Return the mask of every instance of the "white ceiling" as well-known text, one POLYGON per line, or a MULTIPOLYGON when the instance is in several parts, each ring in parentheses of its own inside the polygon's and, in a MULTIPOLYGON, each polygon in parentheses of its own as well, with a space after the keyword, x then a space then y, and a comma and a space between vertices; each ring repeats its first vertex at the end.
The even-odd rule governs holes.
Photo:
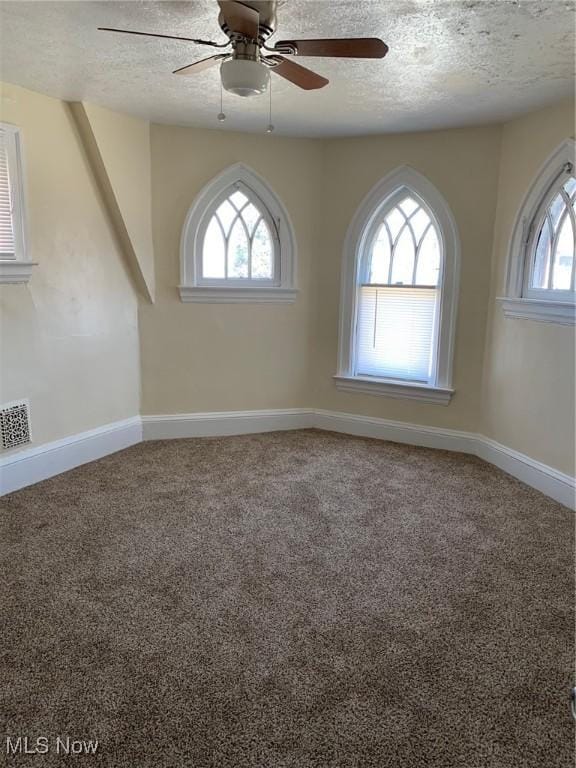
MULTIPOLYGON (((290 0, 280 4, 277 39, 299 37, 379 36, 391 47, 384 60, 298 59, 330 79, 330 84, 322 91, 306 92, 275 76, 273 93, 274 119, 277 133, 298 136, 333 136, 420 130, 504 120, 567 96, 574 92, 574 40, 576 3, 569 0, 290 0)), ((159 122, 262 132, 267 122, 268 97, 245 99, 224 93, 224 107, 228 120, 219 125, 219 73, 217 68, 186 77, 172 75, 171 70, 212 54, 212 49, 177 41, 165 41, 96 31, 99 25, 220 40, 225 39, 217 23, 216 0, 196 0, 192 2, 0 2, 1 70, 3 80, 67 100, 85 100, 159 122)))

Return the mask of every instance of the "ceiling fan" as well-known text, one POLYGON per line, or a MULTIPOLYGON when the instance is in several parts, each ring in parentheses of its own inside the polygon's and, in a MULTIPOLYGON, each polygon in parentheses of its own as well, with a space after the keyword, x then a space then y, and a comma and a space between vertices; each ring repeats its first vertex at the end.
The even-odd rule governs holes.
POLYGON ((388 51, 388 46, 378 38, 307 39, 278 41, 272 48, 265 43, 275 31, 277 0, 250 0, 244 3, 233 0, 217 0, 220 10, 218 22, 229 41, 222 43, 178 36, 102 27, 98 30, 186 41, 219 49, 232 49, 181 67, 173 72, 178 75, 196 74, 219 63, 223 88, 240 96, 255 96, 266 91, 271 71, 305 90, 321 89, 329 83, 328 79, 286 57, 298 57, 383 58, 388 51))

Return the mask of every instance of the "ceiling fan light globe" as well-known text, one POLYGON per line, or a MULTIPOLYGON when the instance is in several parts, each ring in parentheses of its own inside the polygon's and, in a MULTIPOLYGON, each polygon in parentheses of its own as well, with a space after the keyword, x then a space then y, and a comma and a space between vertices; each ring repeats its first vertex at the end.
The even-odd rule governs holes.
POLYGON ((222 84, 224 89, 239 96, 245 97, 259 95, 265 92, 268 86, 270 75, 269 68, 257 61, 238 59, 232 59, 222 63, 220 68, 222 84))

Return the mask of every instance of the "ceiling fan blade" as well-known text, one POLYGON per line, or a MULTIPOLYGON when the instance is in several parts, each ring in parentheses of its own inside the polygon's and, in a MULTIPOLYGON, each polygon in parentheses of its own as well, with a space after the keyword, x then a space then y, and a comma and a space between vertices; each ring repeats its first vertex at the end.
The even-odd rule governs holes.
POLYGON ((109 31, 119 33, 160 38, 186 41, 202 45, 207 45, 215 47, 226 47, 230 43, 220 44, 210 41, 209 41, 178 36, 155 33, 150 33, 128 30, 112 28, 103 28, 99 27, 98 31, 109 31))
POLYGON ((260 13, 256 10, 235 0, 219 0, 218 4, 223 18, 230 31, 243 35, 254 40, 258 39, 260 13))
POLYGON ((189 65, 185 66, 173 71, 173 74, 185 75, 194 74, 209 68, 215 65, 222 60, 228 58, 229 54, 219 54, 195 62, 189 65))
POLYGON ((378 38, 347 38, 342 39, 322 39, 288 40, 278 41, 273 48, 282 53, 286 53, 291 49, 296 51, 293 55, 303 56, 365 58, 383 58, 388 51, 388 46, 378 38))
POLYGON ((281 56, 270 56, 265 59, 273 64, 272 71, 303 89, 308 90, 320 89, 329 83, 328 79, 292 61, 281 56))

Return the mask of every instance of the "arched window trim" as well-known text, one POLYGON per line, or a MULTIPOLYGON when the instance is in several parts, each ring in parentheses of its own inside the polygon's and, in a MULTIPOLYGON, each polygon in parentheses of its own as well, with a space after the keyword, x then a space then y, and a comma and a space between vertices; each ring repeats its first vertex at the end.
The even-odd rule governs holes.
POLYGON ((387 175, 370 191, 357 210, 348 229, 343 250, 339 337, 338 368, 335 378, 337 389, 398 398, 418 399, 426 402, 448 404, 454 391, 452 387, 453 356, 459 280, 460 242, 455 219, 444 197, 428 179, 410 166, 401 166, 387 175), (423 206, 437 226, 443 257, 439 281, 440 301, 434 381, 431 385, 415 384, 356 376, 354 372, 357 305, 357 289, 367 258, 367 245, 383 213, 393 202, 406 193, 413 195, 423 206))
POLYGON ((531 266, 532 248, 541 213, 553 197, 561 180, 567 172, 565 168, 570 164, 572 176, 576 167, 576 142, 570 138, 562 142, 546 160, 539 170, 524 197, 517 213, 509 245, 505 297, 499 297, 505 316, 510 318, 529 319, 566 325, 574 325, 576 321, 575 297, 566 291, 552 293, 545 290, 526 289, 531 266))
POLYGON ((265 180, 245 165, 238 163, 224 170, 205 185, 194 201, 187 214, 182 232, 180 250, 180 297, 183 302, 258 303, 289 303, 295 301, 297 292, 296 281, 296 239, 290 218, 283 204, 265 180), (233 189, 239 189, 256 204, 268 224, 274 242, 275 274, 273 281, 250 279, 207 279, 202 277, 201 262, 204 237, 209 222, 216 209, 233 189))

